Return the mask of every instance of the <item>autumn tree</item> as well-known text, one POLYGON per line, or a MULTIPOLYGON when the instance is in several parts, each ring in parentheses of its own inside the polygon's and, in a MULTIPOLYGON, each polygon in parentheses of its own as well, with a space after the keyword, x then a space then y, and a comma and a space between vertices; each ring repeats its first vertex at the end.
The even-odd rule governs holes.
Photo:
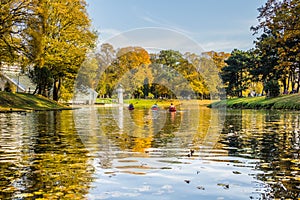
POLYGON ((164 87, 156 85, 156 89, 160 90, 160 93, 172 97, 172 92, 170 91, 176 91, 177 95, 183 96, 185 97, 193 95, 199 95, 203 98, 205 96, 207 97, 209 94, 208 88, 204 80, 202 75, 199 70, 199 66, 195 63, 190 61, 193 54, 189 53, 185 53, 184 55, 177 51, 171 50, 161 50, 157 56, 157 58, 152 61, 152 65, 157 65, 155 74, 159 74, 154 78, 160 80, 165 86, 169 85, 169 91, 164 87), (159 71, 160 67, 163 72, 159 71), (169 81, 172 84, 168 84, 169 81))
POLYGON ((183 63, 182 61, 180 72, 185 78, 189 83, 192 89, 196 95, 202 99, 207 98, 209 98, 210 93, 207 83, 203 77, 203 74, 199 73, 199 71, 196 66, 195 66, 186 59, 184 59, 183 63))
MULTIPOLYGON (((260 54, 262 66, 260 67, 268 67, 270 72, 274 75, 273 79, 268 81, 278 80, 282 83, 284 92, 290 88, 299 92, 300 69, 299 71, 300 44, 299 40, 300 36, 300 4, 298 0, 285 0, 281 1, 277 0, 268 0, 263 6, 258 9, 260 13, 258 17, 259 23, 257 26, 251 27, 255 34, 262 32, 262 36, 256 41, 256 46, 260 54)), ((263 72, 268 71, 262 69, 263 72)))
MULTIPOLYGON (((101 95, 103 95, 111 97, 113 93, 115 88, 118 84, 122 84, 126 88, 130 95, 134 95, 136 89, 140 88, 144 83, 145 78, 151 78, 151 75, 149 71, 148 66, 150 63, 150 57, 147 51, 140 47, 125 47, 120 49, 113 55, 112 47, 106 44, 102 52, 102 56, 106 57, 115 58, 108 61, 110 64, 101 75, 98 86, 97 88, 101 95)), ((136 95, 144 95, 140 93, 136 95)))
MULTIPOLYGON (((42 78, 45 76, 35 77, 32 78, 37 85, 37 93, 47 95, 47 88, 42 83, 48 81, 52 81, 52 96, 55 101, 65 94, 60 93, 61 90, 68 92, 72 91, 73 83, 79 69, 84 60, 87 53, 93 46, 95 42, 96 36, 90 29, 91 22, 86 13, 86 4, 84 0, 73 0, 51 1, 42 0, 38 1, 35 1, 35 6, 32 11, 35 15, 29 19, 25 32, 27 49, 27 56, 34 66, 33 71, 47 71, 49 75, 46 80, 42 78)), ((42 73, 32 73, 38 76, 42 73)))
MULTIPOLYGON (((103 97, 107 97, 107 96, 111 97, 112 93, 112 81, 110 80, 110 76, 111 74, 112 73, 115 73, 111 69, 116 59, 116 51, 112 45, 108 43, 103 43, 105 44, 102 44, 99 50, 95 52, 95 56, 97 64, 97 76, 93 78, 96 82, 95 83, 95 87, 93 86, 98 93, 99 96, 103 97), (108 73, 108 70, 110 70, 110 73, 108 73)), ((87 75, 83 74, 82 78, 86 79, 87 75)), ((85 70, 88 72, 89 74, 89 70, 85 70)))
POLYGON ((28 11, 33 7, 31 1, 21 0, 4 0, 0 2, 0 59, 0 69, 2 63, 11 63, 19 61, 20 55, 22 54, 21 49, 22 51, 22 40, 21 35, 29 16, 32 14, 28 11))
MULTIPOLYGON (((140 47, 128 47, 122 48, 117 51, 112 51, 112 46, 106 44, 107 49, 101 53, 100 57, 104 56, 102 60, 105 60, 105 57, 115 57, 115 59, 108 59, 110 62, 103 61, 103 63, 110 63, 109 66, 105 67, 105 71, 101 75, 97 89, 100 96, 104 96, 112 97, 114 90, 118 85, 122 85, 126 92, 124 93, 131 97, 139 98, 156 97, 162 97, 173 98, 178 96, 185 97, 196 95, 198 97, 205 98, 209 98, 210 91, 200 71, 199 66, 195 65, 195 63, 190 62, 189 58, 177 51, 173 50, 163 50, 157 53, 150 54, 144 49, 140 47)), ((214 74, 207 66, 207 74, 214 74)), ((209 76, 214 77, 208 80, 215 79, 215 76, 209 76)))
POLYGON ((155 78, 155 83, 157 83, 155 86, 154 90, 158 90, 162 97, 163 96, 167 96, 172 98, 173 93, 171 92, 175 90, 175 86, 179 86, 181 84, 180 83, 176 76, 177 76, 177 69, 180 64, 180 62, 182 59, 182 55, 179 51, 171 50, 161 50, 158 54, 156 60, 153 60, 152 70, 155 78), (173 84, 168 84, 171 83, 173 84))
POLYGON ((130 95, 134 95, 136 97, 146 96, 148 94, 144 94, 145 90, 143 90, 145 82, 148 84, 152 82, 152 75, 149 68, 150 61, 150 57, 147 51, 144 49, 140 47, 126 47, 128 48, 123 48, 119 50, 117 54, 118 60, 118 64, 121 71, 121 77, 119 81, 126 89, 127 87, 127 91, 129 91, 130 95))
POLYGON ((219 52, 211 51, 209 52, 205 52, 204 54, 208 55, 212 60, 219 71, 221 71, 221 69, 227 65, 225 61, 226 60, 230 57, 230 53, 223 52, 219 52))

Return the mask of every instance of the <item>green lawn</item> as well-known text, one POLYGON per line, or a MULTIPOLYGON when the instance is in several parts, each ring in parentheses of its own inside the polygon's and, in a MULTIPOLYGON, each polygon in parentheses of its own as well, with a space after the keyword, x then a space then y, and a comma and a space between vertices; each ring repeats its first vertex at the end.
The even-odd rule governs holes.
MULTIPOLYGON (((292 95, 284 95, 274 98, 258 97, 236 98, 215 102, 211 104, 209 100, 205 101, 197 100, 187 101, 187 103, 194 103, 197 101, 197 104, 207 105, 210 104, 209 107, 220 107, 225 106, 229 108, 261 109, 283 109, 300 110, 300 94, 294 94, 292 95)), ((52 110, 69 109, 71 108, 53 101, 48 99, 44 97, 35 95, 22 93, 18 93, 0 92, 0 112, 13 111, 36 110, 52 110)), ((187 100, 182 101, 177 99, 169 100, 145 99, 131 99, 129 100, 124 100, 124 103, 131 103, 137 108, 144 108, 148 109, 156 103, 159 107, 164 108, 168 108, 172 102, 176 106, 178 106, 187 100)), ((99 103, 110 103, 114 102, 110 99, 101 99, 96 101, 99 103)))
POLYGON ((300 110, 300 94, 294 94, 290 95, 284 95, 277 97, 273 98, 261 97, 254 97, 240 98, 236 98, 224 100, 217 102, 211 104, 210 107, 220 107, 225 106, 229 108, 235 108, 256 109, 283 109, 300 110))
POLYGON ((21 93, 17 93, 3 92, 4 91, 0 92, 0 111, 14 111, 35 110, 51 110, 68 109, 68 107, 51 100, 48 99, 44 97, 30 94, 21 93))
POLYGON ((165 108, 169 107, 172 102, 175 106, 176 106, 180 104, 179 100, 175 99, 176 100, 167 100, 149 99, 131 99, 129 100, 124 100, 124 103, 128 103, 127 104, 131 103, 133 104, 135 108, 146 108, 146 109, 150 108, 156 103, 159 107, 164 108, 165 108))

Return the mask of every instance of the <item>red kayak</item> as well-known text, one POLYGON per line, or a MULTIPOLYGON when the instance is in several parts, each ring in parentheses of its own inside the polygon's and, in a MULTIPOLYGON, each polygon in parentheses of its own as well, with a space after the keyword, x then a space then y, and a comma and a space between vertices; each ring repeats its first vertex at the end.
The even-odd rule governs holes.
POLYGON ((151 110, 156 111, 158 110, 158 106, 157 105, 153 105, 151 108, 151 110))
POLYGON ((176 107, 174 106, 170 106, 169 108, 169 112, 176 112, 176 107))

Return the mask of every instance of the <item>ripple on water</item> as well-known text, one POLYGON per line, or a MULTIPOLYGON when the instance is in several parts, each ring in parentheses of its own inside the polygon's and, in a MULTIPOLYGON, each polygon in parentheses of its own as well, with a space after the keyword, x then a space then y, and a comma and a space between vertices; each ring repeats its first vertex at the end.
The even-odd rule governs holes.
MULTIPOLYGON (((187 131, 179 129, 181 120, 186 123, 196 123, 195 118, 183 119, 186 112, 177 112, 174 121, 166 119, 166 126, 161 130, 152 134, 151 119, 146 111, 132 112, 131 116, 140 125, 128 132, 120 129, 113 112, 107 108, 91 108, 81 110, 56 112, 35 112, 27 114, 26 117, 16 114, 0 114, 0 199, 142 199, 274 199, 282 197, 292 199, 297 199, 299 194, 300 177, 299 148, 299 113, 286 113, 281 114, 263 111, 258 112, 238 110, 227 114, 224 124, 216 123, 220 126, 209 140, 204 142, 205 134, 209 127, 212 114, 209 109, 201 110, 201 118, 199 129, 191 129, 187 131), (146 119, 145 130, 142 128, 146 119)), ((188 128, 187 124, 180 127, 188 128)))

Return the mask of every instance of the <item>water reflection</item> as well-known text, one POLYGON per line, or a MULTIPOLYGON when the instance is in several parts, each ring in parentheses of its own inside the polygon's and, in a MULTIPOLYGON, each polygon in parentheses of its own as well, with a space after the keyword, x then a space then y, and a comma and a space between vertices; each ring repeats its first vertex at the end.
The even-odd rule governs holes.
POLYGON ((153 111, 146 109, 136 109, 132 111, 117 106, 118 107, 89 107, 73 111, 77 131, 83 142, 90 151, 98 152, 107 149, 119 148, 124 151, 144 152, 148 148, 155 148, 166 147, 170 145, 174 148, 193 148, 200 149, 199 145, 208 140, 206 145, 212 147, 217 143, 222 125, 220 120, 210 120, 218 112, 217 110, 212 113, 210 109, 202 106, 201 110, 193 108, 183 109, 180 111, 171 113, 166 110, 153 111), (95 144, 96 139, 100 144, 105 143, 103 147, 95 144), (214 133, 215 137, 211 137, 214 133), (210 135, 208 138, 208 132, 210 135))
POLYGON ((74 132, 74 124, 71 110, 62 112, 38 112, 21 115, 16 113, 8 114, 1 114, 1 121, 0 126, 1 130, 0 145, 1 149, 0 166, 0 199, 22 199, 51 198, 55 199, 68 198, 82 199, 87 193, 90 187, 91 175, 93 172, 93 168, 88 162, 85 149, 80 140, 74 132))
POLYGON ((86 107, 72 111, 52 112, 35 112, 24 115, 13 113, 0 115, 0 199, 72 199, 152 199, 156 198, 163 199, 267 199, 286 198, 295 199, 299 198, 300 185, 299 138, 300 125, 299 112, 290 112, 243 110, 218 110, 200 107, 182 105, 181 109, 175 113, 170 113, 162 109, 157 112, 146 109, 136 109, 130 112, 124 107, 86 107))
POLYGON ((257 179, 261 180, 270 186, 270 189, 267 194, 268 198, 285 198, 296 199, 300 197, 300 177, 299 144, 299 127, 300 121, 299 112, 277 111, 261 111, 239 110, 234 110, 227 113, 223 133, 223 138, 221 141, 228 150, 229 155, 250 158, 259 159, 260 161, 255 167, 263 172, 256 175, 257 179))

